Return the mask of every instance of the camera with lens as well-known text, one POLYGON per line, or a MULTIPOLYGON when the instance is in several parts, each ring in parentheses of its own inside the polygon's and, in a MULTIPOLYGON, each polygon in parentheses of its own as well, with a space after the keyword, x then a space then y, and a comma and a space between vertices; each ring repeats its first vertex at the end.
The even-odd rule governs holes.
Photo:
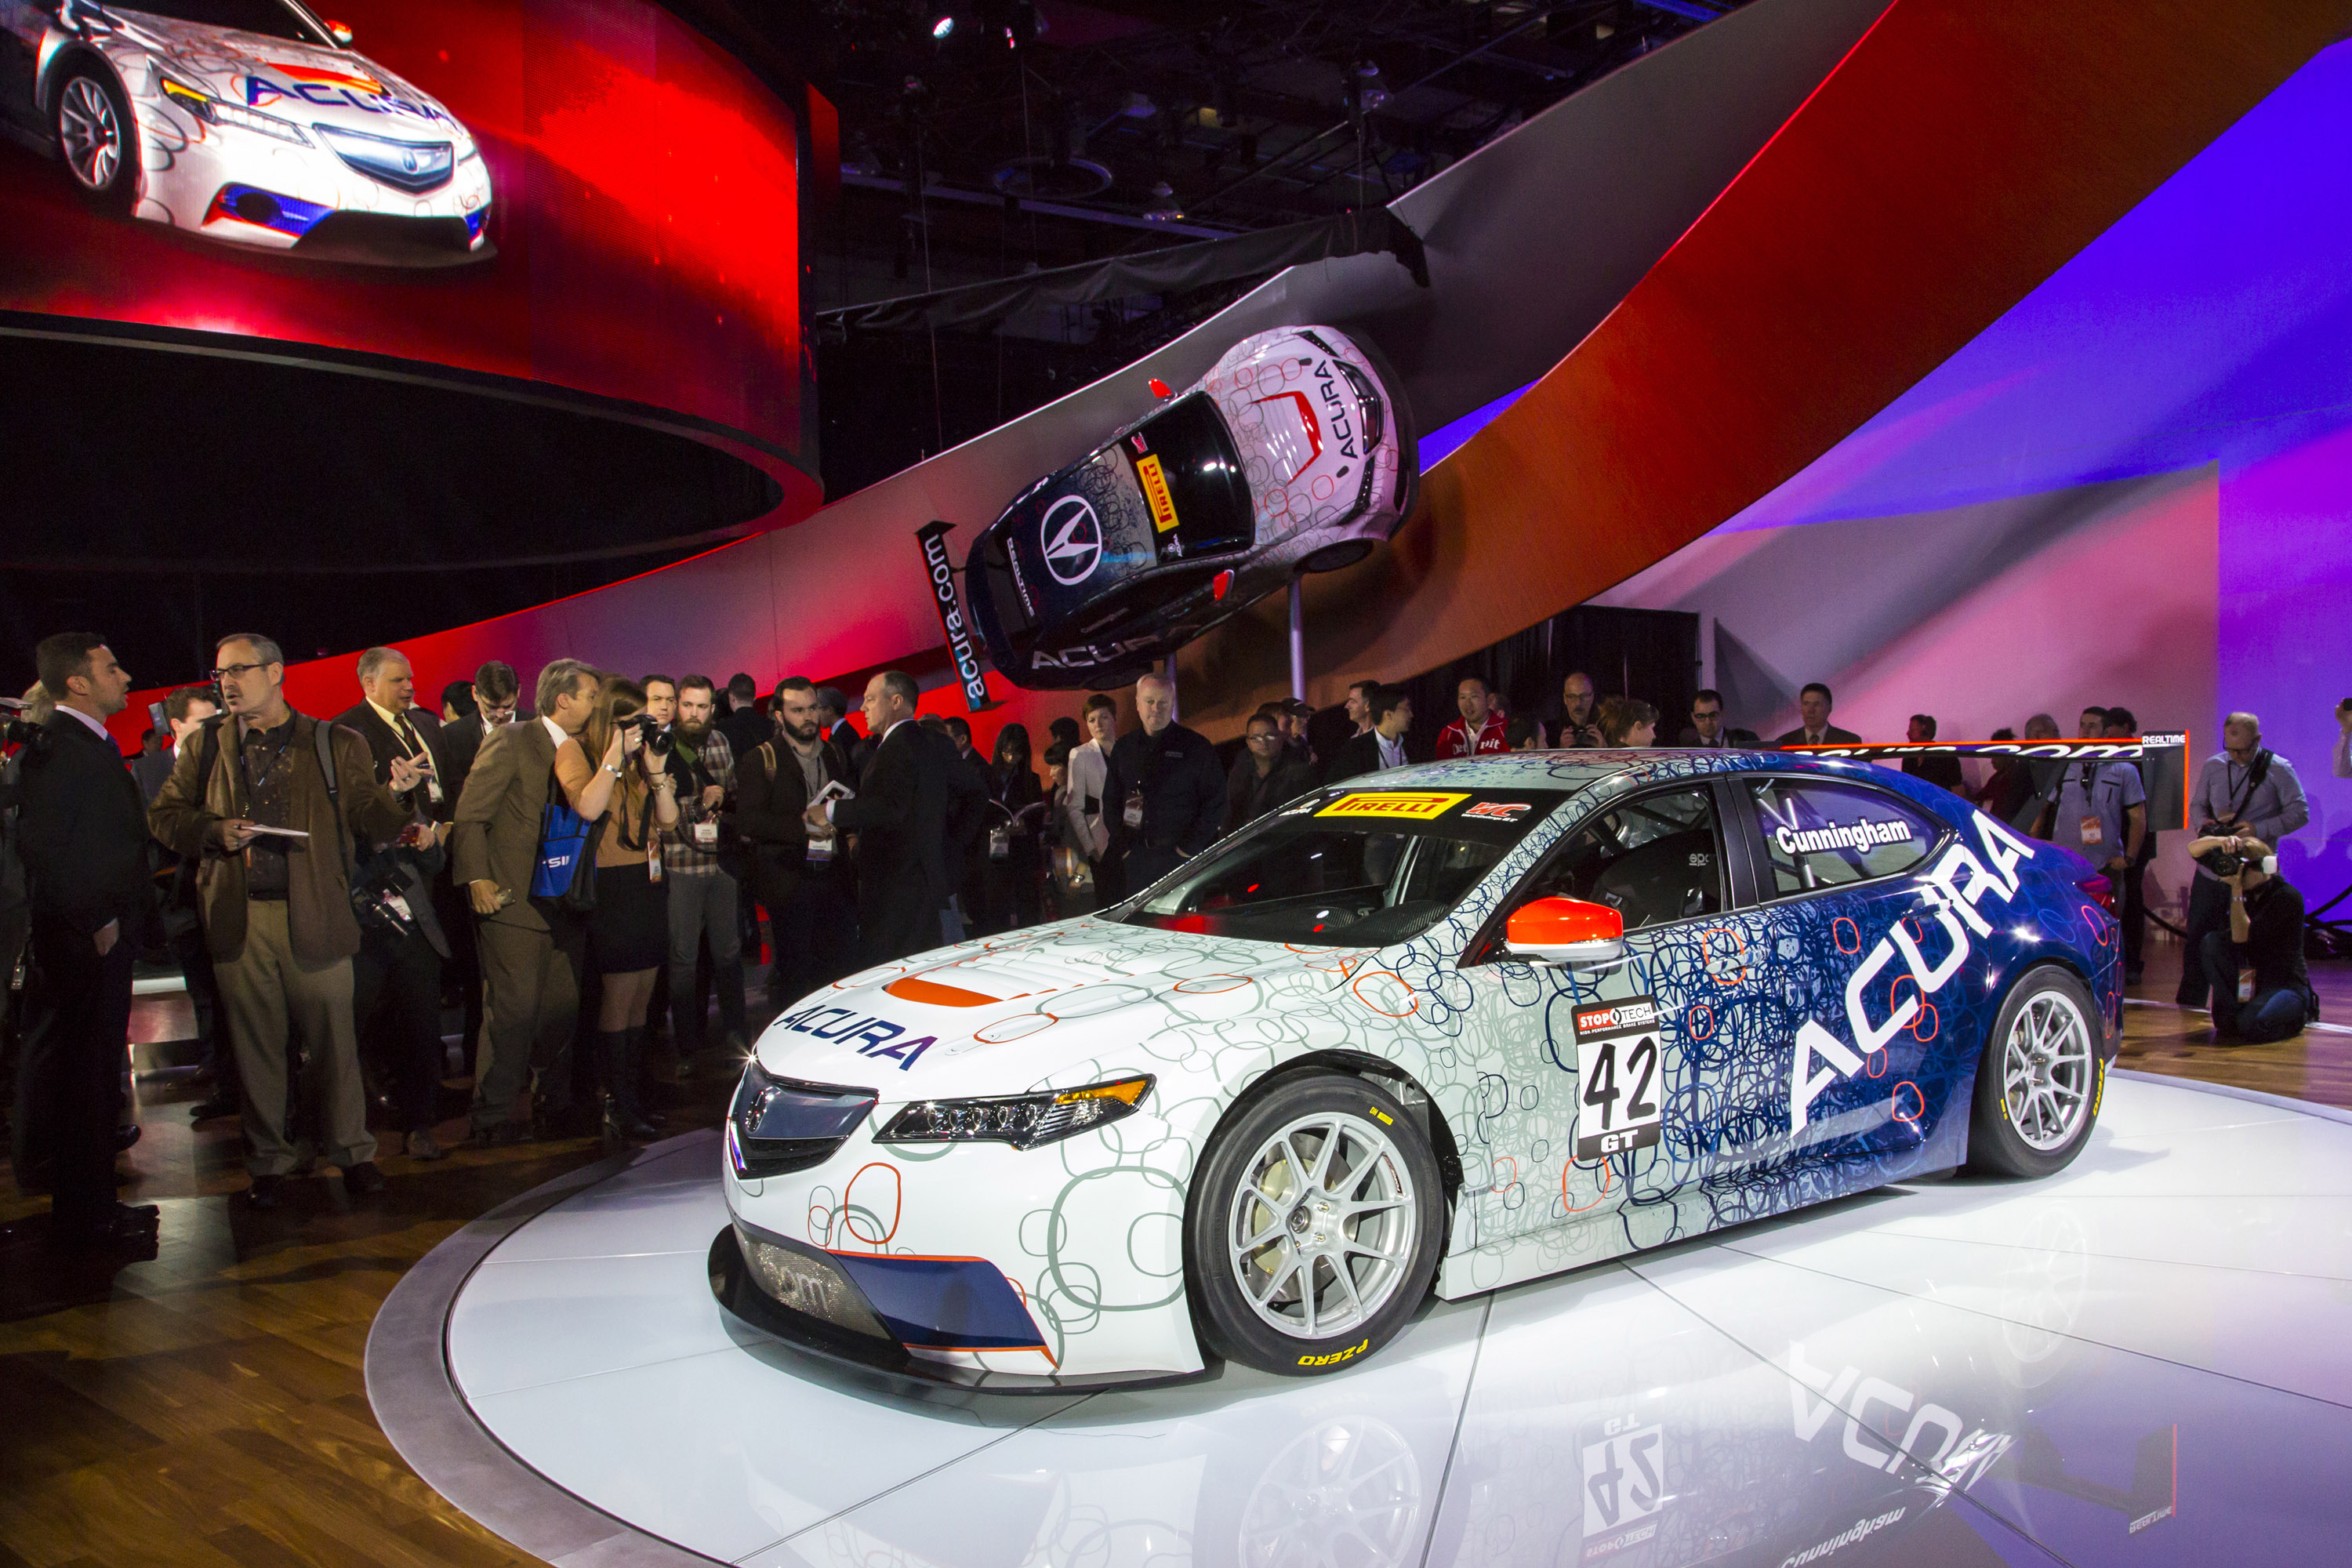
POLYGON ((35 745, 44 738, 42 729, 24 717, 29 710, 29 704, 16 699, 0 698, 0 745, 35 745))
POLYGON ((667 753, 672 748, 673 740, 667 729, 659 724, 648 714, 639 714, 635 720, 643 747, 656 753, 667 753))
MULTIPOLYGON (((2226 878, 2236 875, 2250 863, 2250 858, 2229 847, 2217 846, 2195 857, 2196 862, 2216 877, 2226 878)), ((2200 825, 2197 837, 2231 839, 2243 836, 2245 829, 2238 824, 2209 819, 2200 825)))

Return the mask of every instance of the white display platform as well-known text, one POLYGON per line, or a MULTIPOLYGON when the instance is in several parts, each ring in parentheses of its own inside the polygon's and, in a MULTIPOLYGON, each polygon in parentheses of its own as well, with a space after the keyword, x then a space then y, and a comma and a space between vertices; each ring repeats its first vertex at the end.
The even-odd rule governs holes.
POLYGON ((2112 1079, 2094 1143, 2066 1173, 2038 1184, 1963 1179, 1894 1189, 1463 1303, 1437 1303, 1372 1362, 1303 1382, 1227 1368, 1202 1382, 1144 1392, 1014 1397, 904 1389, 818 1364, 726 1314, 710 1295, 705 1255, 724 1221, 715 1133, 677 1140, 577 1180, 552 1207, 518 1206, 455 1238, 395 1292, 370 1345, 370 1391, 389 1434, 427 1480, 515 1543, 557 1562, 999 1565, 1694 1563, 2304 1563, 2344 1560, 2352 1522, 2352 1117, 2126 1073, 2112 1079))

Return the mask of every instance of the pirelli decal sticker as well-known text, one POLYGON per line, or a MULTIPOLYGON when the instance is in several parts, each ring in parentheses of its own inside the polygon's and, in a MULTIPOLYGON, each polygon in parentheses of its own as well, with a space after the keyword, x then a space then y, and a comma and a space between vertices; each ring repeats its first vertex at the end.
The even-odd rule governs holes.
POLYGON ((1653 997, 1645 995, 1577 1008, 1572 1018, 1578 1047, 1578 1107, 1575 1150, 1578 1159, 1603 1157, 1654 1144, 1660 1141, 1663 1100, 1658 1009, 1653 997))
POLYGON ((1466 793, 1398 791, 1349 793, 1320 809, 1316 815, 1321 817, 1385 818, 1412 821, 1433 820, 1470 797, 1466 793))
POLYGON ((1157 455, 1141 457, 1136 463, 1136 469, 1152 515, 1156 531, 1163 533, 1172 531, 1178 526, 1179 520, 1164 474, 1161 460, 1157 455))

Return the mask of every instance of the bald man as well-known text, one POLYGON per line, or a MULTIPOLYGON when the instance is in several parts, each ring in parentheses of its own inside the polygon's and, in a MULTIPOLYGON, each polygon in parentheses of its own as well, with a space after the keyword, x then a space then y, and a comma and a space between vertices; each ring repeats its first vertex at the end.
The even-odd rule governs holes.
POLYGON ((1175 688, 1165 677, 1151 673, 1137 682, 1135 698, 1140 727, 1120 737, 1111 752, 1103 802, 1112 837, 1108 857, 1118 864, 1120 887, 1130 895, 1171 872, 1187 858, 1208 847, 1219 836, 1225 808, 1226 779, 1213 745, 1202 735, 1174 721, 1175 688))

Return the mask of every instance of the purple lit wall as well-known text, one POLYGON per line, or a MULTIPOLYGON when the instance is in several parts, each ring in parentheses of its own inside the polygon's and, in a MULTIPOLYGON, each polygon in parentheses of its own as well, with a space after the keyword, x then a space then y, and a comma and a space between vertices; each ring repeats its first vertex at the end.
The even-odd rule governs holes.
POLYGON ((1769 731, 1792 722, 1796 683, 1821 678, 1838 687, 1841 721, 1893 739, 1913 710, 1937 711, 1948 738, 2019 723, 2037 708, 2071 719, 2084 702, 2128 702, 2146 724, 2185 723, 2206 752, 2225 710, 2250 709, 2263 718, 2266 742, 2294 763, 2313 801, 2313 824, 2282 852, 2287 872, 2324 897, 2352 880, 2352 784, 2330 778, 2334 703, 2352 690, 2352 44, 2322 54, 2001 320, 1833 450, 1709 536, 1606 595, 1599 602, 1700 610, 1717 622, 1708 660, 1743 720, 1769 731))

